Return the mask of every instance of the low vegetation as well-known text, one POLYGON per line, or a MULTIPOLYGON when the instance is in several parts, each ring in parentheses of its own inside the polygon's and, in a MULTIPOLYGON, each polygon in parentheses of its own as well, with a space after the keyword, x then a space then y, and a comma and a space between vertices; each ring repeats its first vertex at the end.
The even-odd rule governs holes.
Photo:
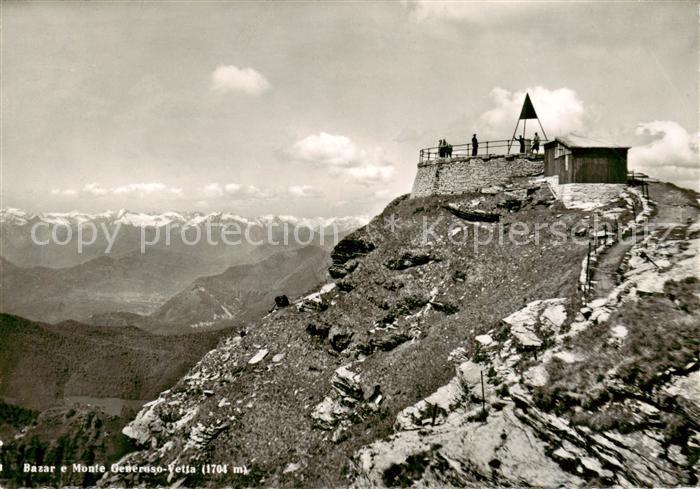
POLYGON ((700 338, 697 333, 700 322, 700 310, 695 303, 700 292, 700 283, 693 277, 680 282, 668 281, 663 295, 623 304, 608 323, 591 327, 568 343, 567 348, 586 357, 582 362, 566 363, 556 359, 548 365, 549 384, 535 389, 535 400, 539 408, 569 417, 574 424, 587 426, 595 431, 615 430, 625 433, 642 430, 651 425, 662 428, 667 443, 683 441, 694 422, 692 415, 661 389, 675 374, 686 373, 700 367, 700 338), (611 338, 610 327, 617 324, 626 326, 628 333, 623 339, 611 338), (641 411, 637 402, 645 403, 660 411, 657 416, 641 411))

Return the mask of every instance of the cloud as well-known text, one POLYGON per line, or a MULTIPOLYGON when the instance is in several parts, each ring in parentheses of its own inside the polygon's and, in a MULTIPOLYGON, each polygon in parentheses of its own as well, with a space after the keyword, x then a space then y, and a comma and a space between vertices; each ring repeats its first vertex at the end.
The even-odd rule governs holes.
POLYGON ((331 166, 350 166, 356 164, 360 154, 355 144, 347 136, 328 134, 330 133, 322 132, 317 135, 310 135, 294 144, 290 151, 291 155, 297 159, 331 166))
POLYGON ((242 200, 253 199, 267 199, 273 197, 275 194, 271 191, 266 189, 261 189, 253 185, 244 185, 233 183, 229 183, 224 186, 224 191, 226 195, 242 200))
POLYGON ((111 189, 110 193, 114 195, 126 195, 143 194, 147 195, 159 193, 167 193, 175 195, 182 195, 183 192, 181 188, 169 187, 161 183, 134 183, 116 187, 116 188, 111 189))
POLYGON ((420 132, 413 128, 403 128, 399 133, 393 140, 397 142, 413 142, 426 136, 426 131, 420 132))
POLYGON ((367 164, 362 166, 349 168, 344 171, 345 174, 358 184, 370 185, 389 182, 393 177, 395 170, 394 166, 388 165, 367 164))
POLYGON ((287 192, 290 196, 298 198, 314 198, 322 196, 323 194, 309 185, 293 185, 286 188, 287 192))
POLYGON ((155 195, 167 195, 175 197, 179 197, 183 196, 183 189, 175 187, 170 187, 162 183, 135 183, 122 185, 114 187, 105 187, 96 182, 86 183, 79 192, 71 188, 62 189, 60 188, 55 188, 51 190, 50 195, 68 197, 103 197, 107 196, 140 197, 155 195))
POLYGON ((224 190, 222 186, 218 183, 212 183, 207 185, 202 188, 202 193, 209 197, 220 197, 224 195, 224 190))
POLYGON ((202 188, 202 192, 204 196, 212 198, 231 197, 235 198, 236 200, 263 199, 269 198, 272 194, 270 191, 263 190, 253 185, 244 185, 236 183, 229 183, 225 184, 215 183, 210 183, 202 188))
POLYGON ((97 197, 106 195, 111 191, 101 186, 97 183, 93 182, 94 183, 89 183, 84 186, 81 193, 97 197))
POLYGON ((648 139, 648 143, 630 148, 628 156, 628 165, 630 170, 640 171, 660 180, 673 182, 681 186, 700 191, 700 156, 698 151, 700 134, 692 134, 675 121, 653 121, 638 124, 636 131, 637 135, 648 139))
MULTIPOLYGON (((481 115, 482 127, 480 131, 485 133, 489 137, 496 137, 500 139, 505 139, 511 136, 522 107, 527 92, 531 99, 541 123, 550 139, 557 135, 562 135, 572 132, 584 131, 592 122, 594 115, 586 113, 583 102, 579 99, 575 91, 568 88, 560 88, 552 90, 538 86, 537 87, 524 89, 513 92, 499 87, 494 88, 490 94, 495 106, 481 115)), ((527 132, 530 136, 536 131, 541 132, 539 126, 536 121, 530 119, 528 126, 533 128, 527 132)), ((522 122, 517 129, 522 132, 522 122)))
POLYGON ((392 163, 387 160, 383 150, 379 147, 372 151, 361 150, 349 137, 321 132, 321 133, 308 136, 294 144, 288 152, 292 158, 327 168, 331 175, 337 176, 362 185, 372 185, 389 181, 393 176, 395 169, 392 163))
POLYGON ((237 92, 255 96, 259 96, 271 88, 271 84, 264 76, 254 69, 249 67, 245 68, 239 68, 233 65, 220 65, 214 71, 211 76, 211 89, 216 92, 223 93, 237 92))
POLYGON ((483 4, 464 2, 415 1, 404 2, 412 19, 417 22, 422 22, 428 20, 441 20, 446 19, 464 21, 481 21, 485 16, 484 10, 487 10, 483 4))
POLYGON ((396 192, 392 190, 388 189, 380 189, 376 191, 375 191, 373 195, 374 198, 380 200, 384 200, 388 198, 392 198, 396 196, 396 192))
POLYGON ((235 183, 220 184, 218 183, 211 183, 201 188, 201 192, 204 197, 211 198, 227 198, 233 200, 269 200, 285 198, 305 199, 306 198, 314 198, 324 195, 320 192, 309 185, 293 185, 285 187, 279 187, 262 189, 252 185, 246 185, 235 183))
POLYGON ((496 24, 501 25, 515 20, 522 24, 528 25, 531 18, 541 17, 542 13, 547 11, 548 6, 541 6, 531 2, 487 2, 418 0, 404 2, 412 21, 419 23, 428 22, 439 22, 448 21, 475 24, 483 24, 491 26, 496 24))
POLYGON ((72 197, 77 196, 77 191, 71 188, 63 189, 56 188, 51 190, 51 195, 68 197, 72 197))

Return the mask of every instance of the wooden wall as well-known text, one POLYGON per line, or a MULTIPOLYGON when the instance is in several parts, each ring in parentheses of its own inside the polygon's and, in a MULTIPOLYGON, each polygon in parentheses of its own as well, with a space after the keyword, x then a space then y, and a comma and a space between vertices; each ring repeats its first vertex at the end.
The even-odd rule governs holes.
POLYGON ((574 148, 568 158, 568 166, 565 155, 555 159, 555 150, 554 147, 545 151, 545 176, 559 175, 559 184, 574 183, 627 183, 627 149, 599 148, 574 148))

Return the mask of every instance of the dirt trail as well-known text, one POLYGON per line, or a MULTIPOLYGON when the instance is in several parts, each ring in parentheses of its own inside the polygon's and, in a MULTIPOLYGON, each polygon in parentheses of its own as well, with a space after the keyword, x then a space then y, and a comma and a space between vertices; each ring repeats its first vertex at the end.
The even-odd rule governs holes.
POLYGON ((645 233, 652 232, 661 240, 686 239, 689 226, 700 214, 700 207, 694 193, 666 183, 654 183, 649 185, 649 197, 656 205, 656 210, 646 226, 646 230, 641 230, 618 242, 602 255, 593 273, 594 292, 593 297, 606 297, 619 283, 618 270, 627 254, 635 243, 645 238, 645 233))
POLYGON ((592 283, 593 281, 593 297, 606 297, 618 284, 618 271, 626 255, 633 246, 637 240, 643 236, 635 234, 616 244, 603 255, 597 265, 593 270, 592 283))

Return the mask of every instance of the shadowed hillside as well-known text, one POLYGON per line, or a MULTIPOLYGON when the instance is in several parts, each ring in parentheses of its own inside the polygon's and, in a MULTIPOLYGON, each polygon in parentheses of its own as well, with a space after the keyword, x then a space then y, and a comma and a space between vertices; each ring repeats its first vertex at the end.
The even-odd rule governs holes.
POLYGON ((134 327, 100 327, 71 322, 50 325, 34 322, 2 313, 0 321, 0 396, 14 404, 39 409, 63 403, 63 399, 77 397, 112 398, 137 401, 149 399, 176 380, 209 349, 216 343, 217 338, 214 334, 188 335, 166 337, 152 335, 134 327))
POLYGON ((231 267, 221 274, 197 279, 192 285, 169 300, 153 314, 152 318, 161 323, 195 327, 209 326, 218 322, 239 321, 252 318, 270 309, 274 303, 274 297, 283 294, 293 297, 306 291, 325 277, 329 259, 326 251, 318 247, 310 246, 295 250, 278 252, 256 263, 231 267))

